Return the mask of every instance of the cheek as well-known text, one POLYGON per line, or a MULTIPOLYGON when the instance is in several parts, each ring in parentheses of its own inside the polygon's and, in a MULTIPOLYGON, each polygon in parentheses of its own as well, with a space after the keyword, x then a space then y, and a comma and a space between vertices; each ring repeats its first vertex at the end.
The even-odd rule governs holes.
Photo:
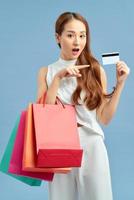
POLYGON ((71 42, 70 40, 66 39, 65 39, 62 41, 63 47, 68 48, 70 48, 71 42))
POLYGON ((85 46, 87 41, 85 39, 83 42, 83 48, 85 46))
POLYGON ((82 51, 83 50, 86 44, 86 40, 84 41, 82 41, 81 46, 82 51))

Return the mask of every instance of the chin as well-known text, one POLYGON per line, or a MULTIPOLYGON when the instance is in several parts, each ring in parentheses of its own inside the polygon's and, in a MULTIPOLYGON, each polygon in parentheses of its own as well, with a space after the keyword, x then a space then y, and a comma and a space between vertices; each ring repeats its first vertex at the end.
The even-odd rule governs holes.
POLYGON ((73 58, 78 58, 80 54, 76 55, 72 55, 73 58))

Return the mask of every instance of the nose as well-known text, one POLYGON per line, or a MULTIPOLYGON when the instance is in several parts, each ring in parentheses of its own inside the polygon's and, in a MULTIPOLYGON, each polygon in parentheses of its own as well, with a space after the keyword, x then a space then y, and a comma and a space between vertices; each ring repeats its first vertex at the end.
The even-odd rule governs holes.
POLYGON ((79 39, 79 37, 77 36, 75 36, 74 43, 75 46, 78 46, 80 42, 79 39))

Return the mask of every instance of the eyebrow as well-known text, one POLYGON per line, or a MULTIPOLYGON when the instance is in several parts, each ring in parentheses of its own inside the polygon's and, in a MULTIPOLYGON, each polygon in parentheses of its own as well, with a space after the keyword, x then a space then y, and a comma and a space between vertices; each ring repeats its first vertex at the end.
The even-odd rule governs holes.
MULTIPOLYGON (((75 33, 75 31, 69 30, 66 32, 70 32, 75 33)), ((80 31, 80 33, 86 33, 86 31, 80 31)))

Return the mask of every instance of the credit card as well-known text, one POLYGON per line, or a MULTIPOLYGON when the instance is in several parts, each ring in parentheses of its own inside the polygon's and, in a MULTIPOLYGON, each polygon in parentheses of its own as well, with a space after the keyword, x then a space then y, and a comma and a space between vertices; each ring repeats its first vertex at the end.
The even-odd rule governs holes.
POLYGON ((120 60, 119 56, 119 52, 114 52, 110 53, 103 53, 102 55, 102 59, 103 65, 114 64, 115 64, 120 60))

